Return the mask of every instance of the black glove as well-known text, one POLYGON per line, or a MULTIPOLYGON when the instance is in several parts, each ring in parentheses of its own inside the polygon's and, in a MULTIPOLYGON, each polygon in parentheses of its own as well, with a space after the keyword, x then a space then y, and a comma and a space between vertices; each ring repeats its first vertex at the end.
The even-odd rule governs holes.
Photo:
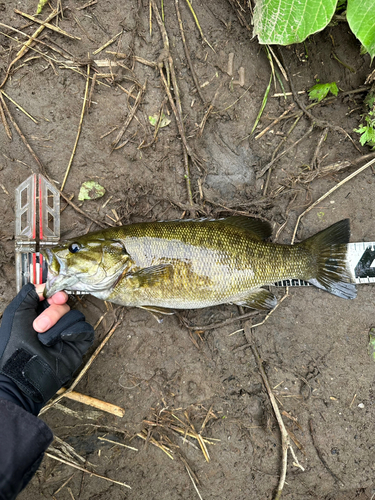
POLYGON ((31 404, 31 407, 40 409, 71 377, 81 364, 83 356, 92 344, 94 337, 94 328, 86 322, 82 313, 73 309, 67 313, 50 329, 44 333, 37 333, 32 326, 34 320, 48 305, 47 300, 40 302, 33 284, 27 284, 5 310, 0 330, 0 373, 8 377, 20 390, 27 399, 31 399, 36 405, 31 404))

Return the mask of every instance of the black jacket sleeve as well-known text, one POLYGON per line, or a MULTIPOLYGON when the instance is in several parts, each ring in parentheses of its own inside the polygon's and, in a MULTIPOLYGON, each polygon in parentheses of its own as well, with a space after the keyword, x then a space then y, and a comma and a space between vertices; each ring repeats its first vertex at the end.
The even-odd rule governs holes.
POLYGON ((52 441, 53 437, 52 433, 48 426, 42 421, 13 402, 6 399, 0 399, 0 500, 14 500, 18 494, 27 484, 35 473, 41 462, 45 451, 52 441))

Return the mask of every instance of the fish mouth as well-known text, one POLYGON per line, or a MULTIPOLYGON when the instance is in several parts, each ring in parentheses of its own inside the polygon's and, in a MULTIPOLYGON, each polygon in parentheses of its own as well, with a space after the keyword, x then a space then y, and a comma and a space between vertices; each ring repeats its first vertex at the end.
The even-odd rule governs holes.
POLYGON ((65 290, 68 291, 72 291, 77 290, 76 286, 79 281, 77 276, 73 275, 69 275, 63 272, 63 263, 54 255, 52 250, 48 248, 44 248, 41 252, 47 264, 47 276, 46 285, 43 293, 45 298, 48 298, 59 291, 65 290))
MULTIPOLYGON (((43 293, 45 298, 49 298, 56 293, 60 291, 66 291, 67 293, 79 291, 99 295, 104 299, 109 294, 123 272, 122 268, 112 275, 105 276, 96 282, 93 280, 88 283, 86 273, 69 272, 69 269, 64 260, 59 258, 50 248, 44 248, 41 252, 48 267, 46 285, 43 293)), ((94 274, 91 278, 95 276, 94 274)))

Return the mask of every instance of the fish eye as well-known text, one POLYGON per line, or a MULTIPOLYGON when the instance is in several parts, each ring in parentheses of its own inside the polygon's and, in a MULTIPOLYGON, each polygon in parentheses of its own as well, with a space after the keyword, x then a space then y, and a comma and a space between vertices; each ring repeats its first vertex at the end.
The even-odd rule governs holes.
POLYGON ((80 246, 79 244, 74 242, 69 245, 69 252, 72 253, 76 253, 80 250, 80 246))

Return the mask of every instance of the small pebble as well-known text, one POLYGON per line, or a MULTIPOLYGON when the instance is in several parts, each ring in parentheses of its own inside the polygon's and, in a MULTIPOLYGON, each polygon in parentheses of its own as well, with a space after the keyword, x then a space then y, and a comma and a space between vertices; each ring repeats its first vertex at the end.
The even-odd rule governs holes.
POLYGON ((361 404, 358 404, 358 408, 364 409, 363 408, 366 406, 362 403, 359 403, 361 404))

